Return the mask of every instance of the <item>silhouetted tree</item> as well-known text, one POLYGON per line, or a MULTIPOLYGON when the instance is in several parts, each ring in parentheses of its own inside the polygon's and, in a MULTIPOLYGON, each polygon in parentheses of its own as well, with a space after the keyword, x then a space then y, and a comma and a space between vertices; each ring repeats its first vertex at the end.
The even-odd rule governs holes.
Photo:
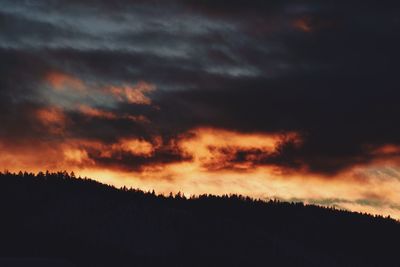
POLYGON ((269 266, 398 266, 398 248, 397 243, 400 238, 400 224, 389 217, 367 215, 340 210, 335 207, 325 208, 299 203, 288 203, 273 199, 266 202, 235 194, 219 196, 206 194, 188 199, 180 192, 174 196, 156 196, 154 190, 147 192, 125 187, 119 189, 85 178, 76 178, 74 174, 65 172, 32 174, 25 172, 16 174, 5 171, 0 174, 0 258, 61 258, 80 266, 251 266, 265 266, 267 260, 269 266))

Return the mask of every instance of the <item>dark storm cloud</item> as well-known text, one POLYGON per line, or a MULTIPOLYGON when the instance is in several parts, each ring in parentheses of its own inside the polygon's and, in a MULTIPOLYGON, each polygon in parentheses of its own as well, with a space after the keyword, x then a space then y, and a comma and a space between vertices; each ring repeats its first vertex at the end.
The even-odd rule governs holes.
POLYGON ((164 148, 157 150, 152 156, 133 155, 129 153, 117 153, 112 155, 113 157, 102 157, 97 154, 99 153, 89 154, 98 164, 100 164, 105 167, 112 168, 122 171, 143 171, 145 167, 160 166, 165 164, 188 161, 192 160, 192 157, 183 155, 180 151, 175 148, 167 147, 162 147, 164 148), (116 161, 114 157, 119 157, 121 159, 116 161))
MULTIPOLYGON (((258 156, 255 163, 296 168, 307 166, 310 171, 326 174, 333 174, 359 163, 365 163, 373 159, 369 148, 389 144, 400 144, 400 128, 396 122, 400 113, 398 66, 400 58, 400 27, 399 6, 396 2, 360 1, 352 0, 341 3, 313 1, 169 1, 51 1, 4 1, 0 6, 0 82, 2 135, 15 138, 41 132, 32 120, 32 110, 59 105, 68 119, 68 126, 64 137, 100 140, 108 143, 130 135, 148 140, 160 134, 167 143, 190 129, 202 126, 209 126, 245 132, 264 132, 271 133, 293 131, 303 134, 304 142, 300 147, 283 146, 278 154, 258 156), (136 85, 140 81, 151 83, 157 88, 151 95, 152 104, 147 106, 118 101, 104 93, 105 88, 112 86, 136 85), (78 93, 72 90, 54 91, 47 88, 44 78, 51 71, 65 73, 84 83, 87 93, 78 93), (75 108, 77 102, 117 114, 118 118, 87 118, 75 108), (151 122, 144 124, 127 120, 127 115, 144 116, 151 122), (19 131, 22 124, 27 131, 19 131)), ((153 159, 121 155, 119 160, 124 166, 141 165, 153 159)), ((182 158, 165 149, 154 156, 154 162, 168 162, 182 158)), ((259 155, 258 151, 236 151, 236 161, 244 161, 247 155, 259 155)), ((92 157, 107 166, 111 160, 92 157)))

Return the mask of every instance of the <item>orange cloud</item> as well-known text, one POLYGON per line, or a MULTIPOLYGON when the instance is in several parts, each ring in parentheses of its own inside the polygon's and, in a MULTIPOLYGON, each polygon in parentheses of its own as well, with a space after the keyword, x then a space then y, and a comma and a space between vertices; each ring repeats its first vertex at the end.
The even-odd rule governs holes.
POLYGON ((93 155, 103 158, 113 158, 117 162, 121 152, 128 153, 136 156, 151 157, 155 151, 160 147, 162 142, 160 137, 156 137, 150 142, 137 138, 122 138, 114 143, 108 144, 98 141, 94 141, 79 139, 65 141, 61 146, 62 152, 66 161, 77 163, 85 163, 96 164, 89 156, 89 152, 93 155))
POLYGON ((308 33, 313 31, 313 28, 311 24, 311 19, 307 17, 302 17, 304 18, 301 18, 294 20, 292 24, 294 28, 301 31, 306 32, 308 33))
POLYGON ((56 107, 49 107, 47 108, 42 108, 36 111, 36 116, 40 123, 46 127, 51 133, 56 134, 61 134, 64 132, 66 125, 66 117, 61 109, 60 109, 56 107))
POLYGON ((44 79, 53 89, 58 90, 62 90, 68 88, 79 90, 84 90, 85 88, 84 82, 77 78, 65 73, 54 71, 48 72, 44 79))
POLYGON ((373 149, 372 153, 377 156, 390 156, 399 155, 400 157, 400 146, 391 144, 387 144, 374 149, 373 149))
POLYGON ((139 81, 134 87, 127 86, 119 87, 113 86, 109 88, 109 90, 115 97, 121 101, 127 101, 128 103, 145 105, 149 105, 151 104, 151 100, 146 94, 151 92, 155 90, 155 86, 149 83, 143 81, 139 81))
POLYGON ((117 119, 118 117, 117 115, 112 112, 106 111, 105 111, 88 106, 84 105, 80 105, 79 107, 79 111, 85 115, 89 117, 93 117, 111 119, 117 119))
POLYGON ((242 151, 251 151, 253 150, 265 155, 274 153, 284 141, 293 141, 300 145, 301 140, 298 134, 294 133, 278 134, 249 134, 241 133, 219 129, 207 128, 199 128, 193 130, 179 141, 179 146, 183 152, 193 157, 194 161, 203 166, 210 168, 216 169, 228 167, 232 167, 242 169, 247 169, 253 167, 251 163, 254 159, 254 155, 249 155, 243 163, 235 162, 236 153, 242 151))
POLYGON ((327 29, 332 28, 339 25, 338 24, 338 23, 332 20, 327 19, 323 19, 315 17, 307 16, 303 16, 292 21, 292 27, 297 30, 307 33, 318 31, 322 29, 327 29))
POLYGON ((64 160, 67 162, 71 164, 77 164, 79 165, 84 164, 88 165, 89 163, 90 165, 94 164, 94 161, 90 159, 88 154, 86 150, 77 148, 67 147, 64 149, 63 150, 64 160))
POLYGON ((157 146, 155 146, 151 143, 146 141, 135 138, 131 139, 122 139, 116 144, 112 145, 112 150, 115 151, 122 151, 130 153, 133 155, 149 157, 153 154, 157 146))
MULTIPOLYGON (((244 171, 238 171, 238 168, 208 168, 212 164, 223 165, 230 161, 230 154, 220 152, 226 149, 257 149, 263 153, 276 153, 281 143, 288 140, 301 144, 301 137, 295 133, 278 134, 244 133, 220 129, 206 128, 196 128, 172 141, 182 153, 190 155, 193 160, 149 164, 139 169, 120 168, 119 162, 124 152, 150 160, 161 149, 166 146, 161 138, 157 137, 149 141, 138 138, 123 138, 109 144, 98 141, 77 139, 28 142, 20 145, 9 145, 0 139, 0 166, 11 171, 27 170, 36 172, 43 170, 57 171, 62 170, 73 171, 78 175, 87 176, 109 184, 139 188, 146 190, 154 190, 159 193, 182 192, 187 195, 210 194, 218 195, 235 193, 263 199, 276 198, 287 200, 303 200, 308 203, 319 203, 323 205, 333 205, 355 211, 360 211, 391 216, 400 219, 400 162, 372 162, 364 166, 357 166, 342 172, 329 179, 316 174, 297 172, 282 173, 276 171, 276 167, 267 165, 251 165, 243 167, 244 171), (115 165, 104 165, 99 158, 116 163, 115 165)), ((48 115, 44 112, 47 121, 58 121, 51 111, 48 115)), ((394 149, 383 148, 384 153, 392 153, 394 149)))
POLYGON ((148 123, 150 122, 148 118, 142 115, 136 115, 138 116, 126 114, 120 115, 119 115, 113 112, 103 110, 85 105, 80 105, 78 108, 79 111, 86 116, 92 118, 102 118, 111 120, 124 119, 125 119, 140 123, 148 123))

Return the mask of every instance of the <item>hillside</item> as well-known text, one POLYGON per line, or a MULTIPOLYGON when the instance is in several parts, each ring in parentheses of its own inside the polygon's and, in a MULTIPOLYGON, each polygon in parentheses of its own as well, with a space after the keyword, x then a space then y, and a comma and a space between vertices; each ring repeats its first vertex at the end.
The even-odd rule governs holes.
POLYGON ((284 203, 276 201, 262 202, 239 196, 203 196, 187 199, 181 195, 166 197, 136 190, 118 189, 91 180, 72 177, 66 173, 42 174, 19 174, 1 173, 0 178, 0 208, 1 212, 0 235, 0 266, 44 266, 43 261, 57 261, 61 264, 48 264, 54 266, 332 266, 396 266, 398 262, 398 243, 400 239, 400 223, 390 219, 294 203, 284 203))

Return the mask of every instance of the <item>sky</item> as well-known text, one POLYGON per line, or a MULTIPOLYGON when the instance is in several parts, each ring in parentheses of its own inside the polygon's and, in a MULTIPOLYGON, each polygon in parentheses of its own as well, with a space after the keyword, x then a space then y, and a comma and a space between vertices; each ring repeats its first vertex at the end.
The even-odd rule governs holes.
POLYGON ((84 0, 1 0, 0 5, 0 169, 12 171, 73 171, 77 175, 86 176, 108 184, 151 190, 164 194, 182 192, 187 196, 202 194, 240 194, 263 199, 274 198, 289 201, 297 201, 400 218, 400 79, 399 73, 400 51, 400 4, 396 1, 350 0, 346 1, 184 0, 84 0))

